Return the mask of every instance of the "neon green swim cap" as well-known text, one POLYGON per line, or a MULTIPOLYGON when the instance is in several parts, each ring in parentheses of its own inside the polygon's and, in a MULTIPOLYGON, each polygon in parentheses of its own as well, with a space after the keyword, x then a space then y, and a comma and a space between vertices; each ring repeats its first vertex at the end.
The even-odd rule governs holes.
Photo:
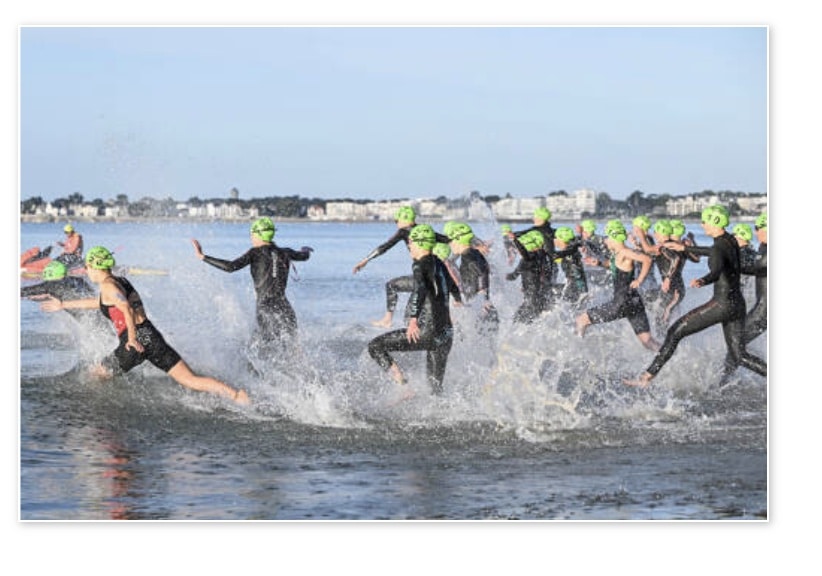
POLYGON ((734 226, 732 230, 733 235, 739 237, 748 242, 752 240, 753 236, 753 232, 750 225, 745 223, 739 223, 734 226))
POLYGON ((469 225, 461 222, 448 222, 444 228, 445 233, 451 241, 453 241, 463 245, 470 245, 471 241, 474 237, 473 231, 469 225))
POLYGON ((544 236, 537 230, 533 230, 522 235, 518 238, 519 242, 530 252, 540 249, 544 244, 544 236))
POLYGON ((755 225, 756 229, 767 229, 767 213, 763 212, 756 218, 755 225))
POLYGON ((668 220, 658 220, 653 227, 654 232, 660 235, 668 236, 673 233, 673 227, 668 220))
POLYGON ((451 250, 449 245, 444 243, 436 243, 432 251, 434 255, 438 257, 441 260, 445 260, 449 258, 451 254, 451 250))
POLYGON ((634 218, 632 222, 633 227, 641 229, 646 232, 650 229, 651 225, 651 221, 646 215, 641 215, 634 218))
POLYGON ((686 228, 683 222, 679 220, 669 220, 672 230, 670 235, 677 236, 681 236, 686 233, 686 228))
POLYGON ((555 238, 567 243, 571 242, 575 237, 575 232, 569 227, 563 226, 557 228, 555 232, 555 238))
POLYGON ((399 208, 395 214, 395 221, 404 221, 414 223, 416 219, 416 214, 414 209, 410 206, 404 206, 399 208))
POLYGON ((702 222, 716 227, 723 228, 727 227, 729 223, 729 214, 727 209, 721 205, 711 205, 704 209, 701 214, 701 218, 702 222))
POLYGON ((409 240, 423 250, 432 250, 436 244, 436 234, 433 228, 427 224, 421 224, 413 227, 409 234, 409 240))
POLYGON ((621 221, 616 219, 607 222, 605 228, 605 232, 608 237, 617 242, 622 243, 627 239, 627 233, 625 228, 621 221))
POLYGON ((552 214, 548 208, 544 207, 537 207, 534 212, 534 218, 546 221, 550 221, 552 214))
POLYGON ((512 232, 512 228, 510 224, 504 224, 500 226, 501 231, 505 234, 512 232))
POLYGON ((63 279, 67 273, 67 268, 62 262, 56 261, 52 261, 42 269, 42 279, 46 281, 53 281, 63 279))
POLYGON ((592 220, 588 219, 581 222, 581 228, 585 231, 592 234, 596 231, 596 223, 592 220))
POLYGON ((256 220, 251 227, 251 234, 266 242, 271 242, 275 234, 276 229, 272 220, 268 217, 263 217, 256 220))
POLYGON ((97 270, 109 270, 115 266, 115 259, 110 251, 104 247, 100 246, 95 246, 88 251, 85 258, 86 265, 90 268, 97 270))
POLYGON ((64 227, 64 232, 66 233, 70 233, 74 232, 74 228, 73 225, 69 224, 66 224, 64 227))

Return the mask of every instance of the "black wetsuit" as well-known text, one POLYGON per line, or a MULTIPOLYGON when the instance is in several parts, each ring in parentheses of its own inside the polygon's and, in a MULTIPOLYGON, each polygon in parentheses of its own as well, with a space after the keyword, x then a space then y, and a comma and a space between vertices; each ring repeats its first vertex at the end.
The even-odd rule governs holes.
POLYGON ((663 291, 660 284, 659 296, 660 300, 655 316, 655 325, 658 332, 665 331, 676 309, 684 298, 686 290, 683 275, 684 266, 688 259, 684 253, 661 246, 659 254, 653 259, 663 283, 667 279, 670 279, 668 292, 663 291))
POLYGON ((639 291, 629 286, 634 279, 634 267, 629 271, 625 271, 618 268, 615 263, 615 255, 610 257, 610 267, 613 277, 613 300, 587 310, 588 316, 592 324, 606 323, 623 318, 628 319, 635 334, 650 332, 650 326, 644 303, 639 291))
POLYGON ((688 253, 703 255, 709 255, 709 273, 699 279, 703 286, 710 284, 714 285, 713 297, 706 303, 691 310, 675 321, 667 331, 665 341, 646 372, 655 376, 671 357, 682 339, 716 324, 722 324, 725 340, 729 355, 725 372, 734 370, 741 365, 763 376, 767 375, 767 366, 764 361, 746 352, 743 336, 746 307, 740 284, 740 261, 738 244, 733 236, 726 232, 714 239, 712 247, 685 247, 688 253))
POLYGON ((460 300, 459 289, 443 263, 431 253, 413 262, 412 269, 412 276, 414 283, 407 308, 407 318, 417 318, 420 333, 417 342, 408 342, 405 328, 391 331, 375 338, 368 345, 369 354, 381 368, 387 371, 394 361, 390 352, 427 351, 426 362, 427 379, 434 393, 440 395, 448 356, 453 342, 453 331, 449 308, 449 297, 460 300))
MULTIPOLYGON (((136 333, 137 339, 144 348, 144 352, 139 352, 131 348, 127 349, 128 331, 123 314, 114 306, 103 305, 101 296, 100 303, 100 309, 104 317, 112 321, 119 340, 119 344, 115 351, 103 360, 103 365, 115 371, 127 372, 147 360, 155 366, 166 372, 170 371, 182 358, 165 340, 162 335, 147 318, 141 323, 136 325, 136 333)), ((143 306, 140 296, 129 281, 126 278, 111 276, 123 292, 135 313, 139 312, 144 316, 143 306)))
POLYGON ((543 281, 541 288, 544 293, 542 297, 541 311, 549 309, 553 302, 553 284, 556 273, 554 259, 555 261, 555 250, 554 245, 555 231, 548 221, 540 225, 536 225, 524 230, 520 231, 514 233, 517 238, 534 230, 538 231, 542 234, 544 241, 542 248, 540 251, 544 259, 543 270, 544 283, 543 281))
POLYGON ((588 293, 587 279, 580 250, 582 243, 579 239, 574 239, 568 245, 566 249, 555 252, 555 257, 561 259, 560 266, 565 277, 565 283, 561 288, 560 297, 565 301, 573 303, 577 303, 583 295, 588 293))
POLYGON ((228 272, 233 272, 249 266, 256 294, 256 308, 257 336, 264 342, 288 343, 295 338, 297 331, 297 319, 293 308, 286 295, 286 290, 292 261, 304 261, 309 259, 311 251, 304 249, 299 251, 288 248, 282 248, 273 243, 261 246, 253 247, 237 259, 229 261, 205 255, 203 260, 212 266, 228 272))
POLYGON ((515 280, 520 277, 523 295, 523 301, 515 313, 513 320, 518 323, 531 324, 547 307, 547 299, 546 294, 551 290, 544 287, 548 279, 546 272, 546 260, 544 251, 540 249, 530 252, 520 243, 519 239, 515 238, 514 245, 520 253, 521 258, 514 271, 506 275, 506 280, 515 280))
POLYGON ((757 253, 758 258, 749 262, 742 262, 742 273, 755 276, 755 304, 746 315, 744 341, 748 343, 767 330, 767 243, 760 243, 757 253))
POLYGON ((461 293, 466 302, 470 301, 478 294, 482 293, 483 303, 483 308, 480 318, 480 331, 495 330, 499 320, 498 314, 490 299, 490 268, 487 260, 480 251, 473 247, 460 254, 459 272, 461 293))
MULTIPOLYGON (((21 287, 20 296, 26 298, 34 296, 49 295, 60 300, 69 300, 84 299, 92 297, 96 295, 96 291, 85 278, 78 276, 67 276, 61 279, 45 281, 32 285, 21 287)), ((68 309, 67 312, 72 312, 77 311, 76 309, 68 309)))
MULTIPOLYGON (((413 288, 413 276, 400 276, 390 280, 385 284, 386 296, 386 310, 393 314, 396 309, 399 292, 411 292, 413 288)), ((414 226, 400 228, 385 242, 381 244, 365 257, 366 262, 370 261, 379 256, 385 253, 401 241, 408 247, 410 231, 414 226)), ((436 242, 448 244, 450 240, 448 237, 436 232, 436 242)))

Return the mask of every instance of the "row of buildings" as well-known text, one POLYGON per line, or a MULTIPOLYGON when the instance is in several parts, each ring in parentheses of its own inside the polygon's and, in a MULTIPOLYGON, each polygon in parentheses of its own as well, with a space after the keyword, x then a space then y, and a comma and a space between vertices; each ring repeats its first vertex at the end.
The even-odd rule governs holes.
MULTIPOLYGON (((328 201, 308 205, 302 217, 314 221, 392 221, 399 206, 412 205, 421 218, 428 220, 479 220, 491 218, 501 221, 529 221, 537 207, 547 207, 552 213, 555 220, 577 220, 601 214, 597 193, 589 189, 581 189, 568 193, 526 198, 501 198, 492 203, 476 197, 468 201, 454 201, 425 199, 357 202, 352 200, 328 201)), ((165 210, 164 215, 179 218, 218 220, 246 220, 260 217, 262 210, 252 202, 239 202, 235 197, 222 201, 216 200, 194 203, 176 202, 170 210, 165 210)), ((22 215, 27 220, 56 220, 69 218, 95 220, 116 220, 134 217, 127 204, 113 203, 102 206, 91 204, 73 204, 57 206, 45 203, 36 207, 33 213, 22 215)), ((702 194, 672 198, 650 210, 648 216, 684 218, 699 213, 707 206, 724 202, 719 194, 702 194)), ((755 195, 741 195, 734 197, 735 208, 742 213, 757 214, 767 208, 767 194, 755 195)))

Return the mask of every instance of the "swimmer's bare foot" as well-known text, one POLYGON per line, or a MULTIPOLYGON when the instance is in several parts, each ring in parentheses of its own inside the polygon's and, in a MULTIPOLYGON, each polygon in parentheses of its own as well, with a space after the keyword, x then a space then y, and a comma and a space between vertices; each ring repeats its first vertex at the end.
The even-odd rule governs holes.
POLYGON ((627 386, 639 387, 640 388, 645 388, 649 386, 653 376, 648 373, 649 372, 644 372, 639 378, 635 379, 623 379, 623 384, 627 386))
POLYGON ((578 316, 575 323, 576 328, 576 332, 579 337, 584 337, 585 332, 587 328, 590 324, 589 318, 587 314, 583 314, 578 316))
POLYGON ((242 390, 238 390, 234 397, 234 402, 238 404, 243 406, 247 406, 251 404, 250 399, 247 393, 242 390))
POLYGON ((371 322, 373 326, 385 328, 389 328, 392 326, 393 314, 387 312, 380 320, 376 320, 371 322))

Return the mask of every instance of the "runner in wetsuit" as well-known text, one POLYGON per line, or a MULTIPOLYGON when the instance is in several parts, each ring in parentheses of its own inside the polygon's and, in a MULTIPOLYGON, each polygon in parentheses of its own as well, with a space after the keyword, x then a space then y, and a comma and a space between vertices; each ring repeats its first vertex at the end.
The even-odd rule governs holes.
POLYGON ((287 284, 292 261, 305 261, 309 259, 312 248, 302 247, 299 251, 277 246, 273 241, 276 229, 272 220, 266 216, 255 221, 251 228, 251 238, 252 248, 238 258, 230 261, 204 255, 200 244, 195 238, 192 241, 197 257, 212 266, 231 273, 249 266, 256 294, 256 338, 262 342, 288 345, 295 339, 297 332, 297 319, 293 308, 286 295, 287 284))
POLYGON ((41 309, 50 312, 63 310, 99 308, 103 315, 112 322, 120 342, 114 352, 104 359, 101 365, 96 367, 95 374, 101 377, 110 377, 117 372, 127 372, 146 360, 165 372, 184 387, 225 397, 239 404, 249 404, 249 399, 245 391, 237 390, 214 378, 196 375, 147 318, 140 296, 127 279, 115 276, 110 272, 116 263, 109 249, 99 246, 91 249, 86 256, 85 261, 89 280, 98 285, 100 294, 98 299, 92 298, 65 300, 50 298, 41 304, 41 309))
MULTIPOLYGON (((634 249, 639 250, 651 256, 652 260, 655 260, 658 253, 654 250, 655 244, 653 238, 648 236, 648 232, 651 227, 651 220, 645 215, 636 216, 632 221, 632 229, 627 244, 634 249)), ((659 308, 658 301, 661 293, 660 285, 656 278, 654 270, 655 266, 653 265, 645 280, 639 288, 639 292, 642 297, 646 307, 659 308)), ((638 274, 640 265, 638 262, 636 265, 638 274)))
POLYGON ((576 309, 588 294, 588 288, 586 275, 580 250, 582 246, 582 241, 576 237, 573 230, 569 227, 562 226, 556 229, 555 236, 555 242, 556 248, 555 257, 560 259, 560 266, 565 277, 565 283, 561 287, 560 299, 573 304, 576 309))
POLYGON ((513 238, 513 242, 520 254, 521 258, 515 270, 505 276, 507 280, 512 281, 521 278, 523 301, 515 313, 513 319, 515 323, 531 324, 546 308, 546 292, 549 292, 544 287, 547 277, 545 270, 545 257, 542 248, 544 241, 542 233, 537 230, 533 230, 525 234, 513 238))
POLYGON ((667 329, 671 318, 685 296, 685 286, 682 274, 687 259, 683 253, 664 246, 665 242, 675 242, 680 245, 682 242, 670 240, 673 228, 670 222, 666 220, 658 220, 653 226, 653 243, 642 244, 648 254, 651 255, 662 280, 660 285, 659 300, 654 316, 654 322, 657 333, 664 333, 667 329))
MULTIPOLYGON (((385 253, 401 241, 408 247, 410 230, 416 225, 416 213, 412 206, 403 206, 395 213, 395 219, 397 230, 393 236, 373 250, 353 267, 353 274, 357 273, 375 258, 385 253)), ((398 292, 410 292, 413 288, 413 276, 400 276, 390 280, 385 284, 386 296, 386 312, 380 320, 373 321, 371 325, 387 328, 391 326, 398 299, 398 292)), ((437 234, 437 242, 448 243, 448 238, 443 235, 437 234)))
POLYGON ((744 340, 746 344, 754 339, 767 330, 767 244, 768 240, 767 223, 767 214, 763 213, 755 220, 755 233, 759 242, 758 251, 758 258, 748 266, 743 264, 742 274, 751 274, 755 276, 755 304, 746 315, 744 340))
MULTIPOLYGON (((43 282, 32 285, 21 287, 20 292, 21 298, 39 301, 54 298, 58 300, 75 300, 94 297, 96 293, 93 287, 84 277, 67 275, 68 269, 62 262, 54 260, 44 267, 42 274, 43 282)), ((65 310, 75 319, 83 323, 87 322, 92 324, 91 328, 102 328, 104 320, 96 310, 74 309, 65 310)))
POLYGON ((763 376, 767 375, 767 365, 763 360, 747 352, 745 347, 744 334, 746 308, 740 285, 740 267, 739 250, 736 239, 724 229, 729 223, 729 215, 725 206, 713 205, 703 210, 701 217, 705 233, 714 239, 712 247, 671 247, 702 255, 709 255, 709 273, 700 278, 694 279, 690 285, 695 288, 714 284, 714 293, 710 300, 688 312, 675 321, 668 330, 663 345, 650 365, 640 377, 634 380, 624 380, 625 385, 646 387, 671 357, 682 339, 716 324, 721 324, 730 357, 726 372, 741 365, 763 376))
POLYGON ((471 245, 475 235, 472 228, 464 222, 447 222, 445 228, 446 234, 449 238, 452 251, 459 259, 460 290, 463 298, 466 303, 477 297, 482 299, 482 308, 480 312, 478 328, 480 332, 495 332, 498 327, 499 319, 497 311, 490 298, 490 268, 486 259, 480 251, 471 245))
POLYGON ((520 237, 533 231, 539 231, 543 238, 543 243, 539 253, 544 257, 543 270, 544 281, 541 286, 543 291, 541 308, 540 312, 551 308, 553 301, 553 284, 555 276, 554 251, 554 240, 555 232, 550 222, 552 215, 549 209, 545 207, 540 207, 535 210, 533 217, 533 226, 524 230, 509 233, 509 238, 516 237, 520 237))
POLYGON ((409 250, 413 260, 412 269, 413 287, 407 309, 407 328, 391 331, 375 338, 368 345, 369 354, 383 370, 390 372, 393 379, 400 385, 407 383, 405 377, 390 352, 426 351, 426 368, 427 380, 434 394, 441 394, 443 389, 443 379, 453 339, 453 331, 449 308, 449 295, 460 301, 459 290, 442 262, 432 254, 436 241, 436 234, 430 225, 418 225, 411 230, 409 236, 409 250))
MULTIPOLYGON (((741 273, 754 276, 754 284, 755 304, 747 313, 745 320, 745 327, 743 339, 745 346, 767 330, 767 214, 763 213, 755 220, 755 232, 759 243, 758 250, 751 254, 741 255, 741 273)), ((735 371, 736 367, 729 352, 726 357, 724 370, 720 385, 725 385, 735 371)), ((736 226, 734 230, 736 237, 738 231, 736 226)))
MULTIPOLYGON (((743 223, 738 223, 732 229, 732 233, 738 244, 740 253, 740 263, 743 275, 746 274, 745 270, 750 270, 759 257, 757 252, 750 243, 753 237, 753 232, 749 224, 743 223)), ((748 284, 749 278, 742 276, 741 281, 743 296, 748 292, 748 284)))
POLYGON ((47 296, 51 296, 60 300, 89 298, 95 295, 95 290, 84 277, 67 275, 67 267, 61 262, 54 260, 44 267, 42 275, 43 282, 21 287, 20 294, 21 298, 26 298, 34 300, 43 299, 47 296))
POLYGON ((650 272, 652 262, 649 255, 633 250, 625 246, 627 234, 623 224, 618 220, 610 220, 605 227, 606 244, 611 252, 610 261, 594 262, 592 258, 587 263, 609 266, 614 277, 613 283, 614 287, 612 300, 601 305, 591 308, 576 318, 576 332, 582 338, 589 325, 609 322, 623 318, 629 320, 634 332, 644 347, 655 351, 659 349, 659 343, 654 340, 651 334, 648 318, 643 301, 638 289, 650 272), (635 263, 641 264, 639 275, 635 278, 635 263))

